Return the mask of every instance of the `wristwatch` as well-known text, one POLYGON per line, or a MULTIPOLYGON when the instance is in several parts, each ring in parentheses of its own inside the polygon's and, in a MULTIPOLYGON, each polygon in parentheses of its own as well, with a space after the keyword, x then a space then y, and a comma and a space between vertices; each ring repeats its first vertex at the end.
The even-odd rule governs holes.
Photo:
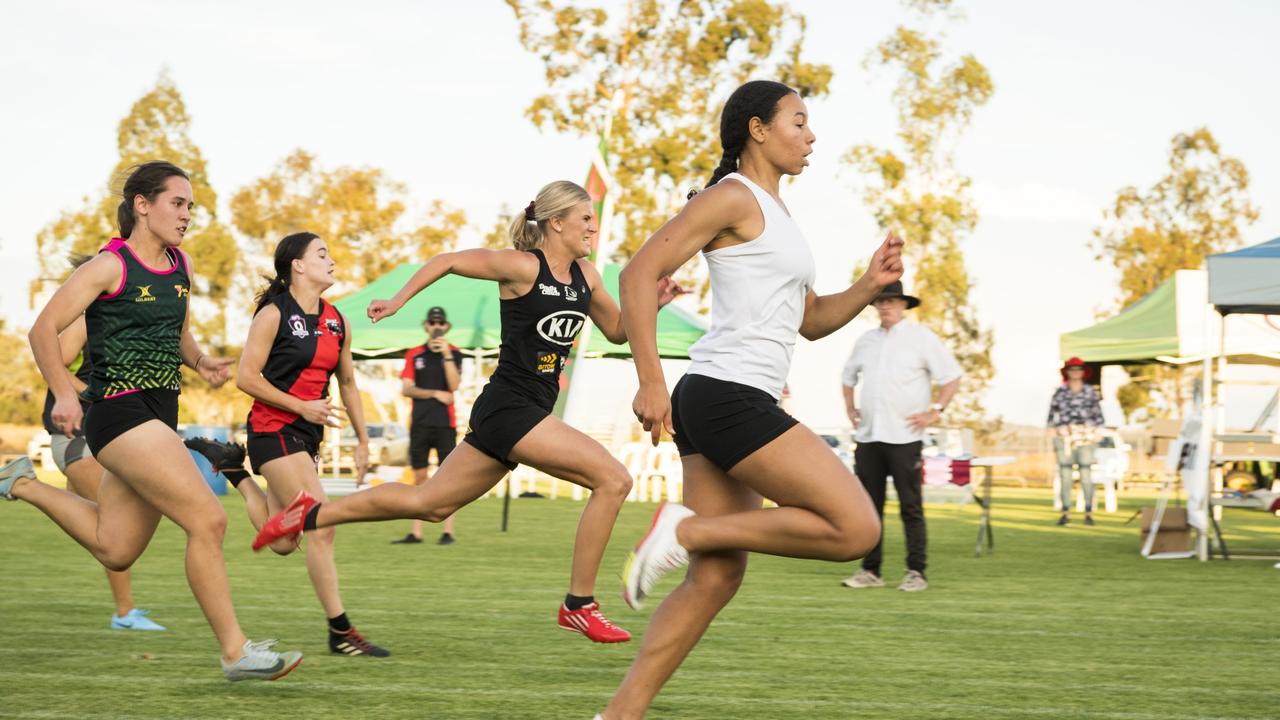
POLYGON ((945 407, 940 403, 933 403, 930 407, 930 409, 940 414, 944 411, 945 407))

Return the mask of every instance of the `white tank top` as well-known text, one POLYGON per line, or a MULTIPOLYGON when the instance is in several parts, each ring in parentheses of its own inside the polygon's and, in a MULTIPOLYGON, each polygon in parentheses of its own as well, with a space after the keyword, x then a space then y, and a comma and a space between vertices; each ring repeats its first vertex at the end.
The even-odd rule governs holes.
POLYGON ((803 318, 806 295, 814 285, 815 265, 812 253, 797 224, 773 197, 742 174, 732 173, 721 179, 738 181, 752 191, 763 215, 764 229, 754 240, 704 253, 711 279, 712 313, 711 329, 689 349, 691 364, 686 372, 759 388, 776 399, 782 396, 797 335, 803 318))

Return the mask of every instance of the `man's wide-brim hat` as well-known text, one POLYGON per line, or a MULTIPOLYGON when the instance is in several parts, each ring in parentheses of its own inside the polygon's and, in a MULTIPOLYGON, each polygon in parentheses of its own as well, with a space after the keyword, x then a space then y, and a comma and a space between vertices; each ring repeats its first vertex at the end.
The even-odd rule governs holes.
POLYGON ((1066 361, 1060 370, 1060 373, 1064 381, 1067 379, 1067 371, 1072 368, 1081 368, 1084 372, 1084 379, 1087 380, 1091 379, 1093 372, 1092 368, 1084 361, 1081 358, 1073 356, 1066 361))
POLYGON ((901 281, 896 281, 886 286, 876 297, 873 302, 886 299, 898 298, 903 299, 907 302, 907 309, 911 309, 917 307, 921 302, 918 298, 905 293, 901 281))

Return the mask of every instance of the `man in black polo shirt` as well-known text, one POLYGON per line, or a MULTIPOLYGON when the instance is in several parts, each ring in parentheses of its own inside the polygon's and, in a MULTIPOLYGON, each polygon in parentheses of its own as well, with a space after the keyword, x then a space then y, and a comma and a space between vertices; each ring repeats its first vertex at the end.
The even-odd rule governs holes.
MULTIPOLYGON (((424 324, 429 339, 426 344, 408 350, 405 356, 405 365, 401 374, 403 395, 413 399, 409 454, 417 485, 427 481, 430 450, 435 449, 438 468, 455 446, 457 433, 452 393, 459 387, 462 358, 457 349, 444 338, 450 327, 443 307, 436 306, 429 309, 424 324)), ((392 544, 422 543, 423 520, 415 520, 410 533, 392 544)), ((454 520, 452 516, 444 521, 444 531, 437 544, 446 545, 454 543, 454 520)))

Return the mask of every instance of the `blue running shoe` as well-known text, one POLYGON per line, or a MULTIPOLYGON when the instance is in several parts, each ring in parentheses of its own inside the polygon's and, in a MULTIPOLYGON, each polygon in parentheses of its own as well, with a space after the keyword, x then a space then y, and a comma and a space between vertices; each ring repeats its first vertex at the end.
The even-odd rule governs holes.
POLYGON ((134 608, 123 616, 112 615, 111 628, 117 630, 164 631, 166 628, 148 618, 149 610, 134 608))
POLYGON ((24 477, 37 478, 30 458, 23 456, 14 460, 0 468, 0 498, 11 501, 18 500, 12 494, 13 487, 17 480, 24 477))

